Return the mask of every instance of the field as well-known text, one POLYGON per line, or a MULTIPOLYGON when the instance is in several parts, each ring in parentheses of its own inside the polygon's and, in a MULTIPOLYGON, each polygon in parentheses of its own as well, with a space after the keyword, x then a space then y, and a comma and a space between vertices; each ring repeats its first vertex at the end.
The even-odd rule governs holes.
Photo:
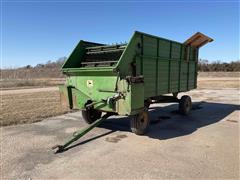
POLYGON ((240 73, 238 72, 200 72, 198 78, 198 89, 213 89, 232 88, 238 88, 239 90, 240 84, 240 73))
POLYGON ((57 115, 66 113, 68 110, 60 105, 60 97, 56 87, 52 88, 46 88, 28 89, 20 90, 16 91, 16 90, 3 91, 2 100, 2 114, 1 125, 5 126, 10 125, 22 123, 30 123, 39 121, 47 117, 55 116, 57 115))
MULTIPOLYGON (((14 87, 14 84, 8 87, 4 87, 1 93, 2 108, 1 109, 1 126, 11 125, 25 123, 31 123, 39 121, 47 117, 50 117, 66 113, 69 111, 60 105, 60 98, 56 84, 62 84, 65 80, 60 78, 54 79, 35 79, 34 82, 47 82, 50 83, 46 86, 53 86, 51 87, 42 86, 45 88, 39 88, 39 83, 35 83, 29 90, 29 86, 14 87)), ((221 73, 199 73, 198 85, 198 89, 211 89, 234 88, 239 88, 239 73, 227 73, 223 72, 221 73)), ((33 82, 28 82, 32 84, 33 82)))
POLYGON ((56 86, 64 83, 64 78, 35 78, 31 79, 4 79, 0 80, 0 88, 3 90, 18 89, 35 88, 48 87, 52 86, 56 86))

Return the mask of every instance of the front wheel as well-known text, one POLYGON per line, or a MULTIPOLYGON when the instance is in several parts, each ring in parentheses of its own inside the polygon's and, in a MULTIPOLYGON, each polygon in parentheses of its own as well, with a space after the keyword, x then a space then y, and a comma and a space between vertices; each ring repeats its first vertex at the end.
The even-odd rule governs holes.
POLYGON ((147 110, 144 110, 138 114, 134 115, 131 120, 131 128, 132 132, 138 135, 142 135, 146 133, 149 127, 150 117, 149 119, 149 114, 147 110))
POLYGON ((95 121, 100 118, 101 118, 102 112, 95 109, 91 108, 92 109, 82 110, 82 116, 85 122, 89 124, 93 123, 95 121))
POLYGON ((188 115, 192 107, 192 102, 190 96, 185 95, 183 96, 182 96, 179 102, 179 112, 184 115, 188 115))

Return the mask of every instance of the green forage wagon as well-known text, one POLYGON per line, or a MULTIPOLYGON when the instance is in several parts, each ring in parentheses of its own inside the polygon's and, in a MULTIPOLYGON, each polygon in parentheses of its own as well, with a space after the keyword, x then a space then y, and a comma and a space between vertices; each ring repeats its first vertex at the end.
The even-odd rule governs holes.
POLYGON ((148 128, 149 122, 148 108, 151 103, 168 102, 179 102, 179 111, 183 114, 188 114, 191 108, 191 98, 185 95, 178 99, 178 93, 188 91, 197 87, 197 69, 199 48, 209 42, 214 40, 199 32, 195 34, 185 42, 181 43, 140 32, 136 31, 131 38, 128 43, 124 44, 109 45, 85 41, 81 40, 71 54, 62 67, 63 73, 67 75, 66 84, 60 87, 61 100, 72 109, 80 109, 82 112, 82 116, 86 122, 94 126, 98 125, 98 120, 101 119, 102 111, 109 115, 120 115, 131 116, 131 130, 138 135, 144 134, 148 128))

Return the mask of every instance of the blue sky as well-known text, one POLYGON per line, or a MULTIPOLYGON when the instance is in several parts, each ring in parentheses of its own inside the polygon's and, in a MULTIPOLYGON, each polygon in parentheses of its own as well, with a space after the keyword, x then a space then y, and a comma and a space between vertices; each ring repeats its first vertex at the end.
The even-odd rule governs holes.
POLYGON ((9 0, 2 2, 1 6, 2 14, 1 20, 2 40, 2 67, 17 67, 27 65, 35 65, 39 63, 44 63, 49 60, 55 60, 61 57, 69 55, 80 39, 91 41, 106 43, 112 43, 128 41, 132 34, 136 30, 141 31, 166 38, 182 42, 198 31, 202 32, 214 39, 215 41, 203 47, 200 51, 200 58, 207 59, 211 61, 219 60, 224 61, 239 60, 239 1, 223 2, 210 2, 192 1, 187 3, 174 1, 174 2, 121 2, 84 2, 64 1, 66 2, 56 1, 47 2, 41 1, 13 1, 9 0))

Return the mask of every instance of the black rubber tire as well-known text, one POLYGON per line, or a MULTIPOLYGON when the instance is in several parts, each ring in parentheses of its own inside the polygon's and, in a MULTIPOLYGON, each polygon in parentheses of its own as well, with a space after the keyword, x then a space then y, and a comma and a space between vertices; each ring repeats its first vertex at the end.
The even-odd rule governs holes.
POLYGON ((95 121, 101 117, 102 113, 102 112, 95 109, 91 109, 93 108, 86 110, 82 110, 82 116, 85 122, 89 124, 93 123, 95 121))
POLYGON ((188 115, 192 107, 192 103, 191 98, 190 96, 185 95, 183 96, 182 96, 179 102, 179 112, 184 115, 188 115))
POLYGON ((147 110, 144 110, 138 114, 134 115, 131 120, 130 123, 131 128, 132 132, 138 135, 142 135, 146 133, 148 130, 150 122, 149 114, 147 110))
POLYGON ((146 110, 149 109, 151 103, 150 100, 145 100, 144 103, 144 107, 146 110))

